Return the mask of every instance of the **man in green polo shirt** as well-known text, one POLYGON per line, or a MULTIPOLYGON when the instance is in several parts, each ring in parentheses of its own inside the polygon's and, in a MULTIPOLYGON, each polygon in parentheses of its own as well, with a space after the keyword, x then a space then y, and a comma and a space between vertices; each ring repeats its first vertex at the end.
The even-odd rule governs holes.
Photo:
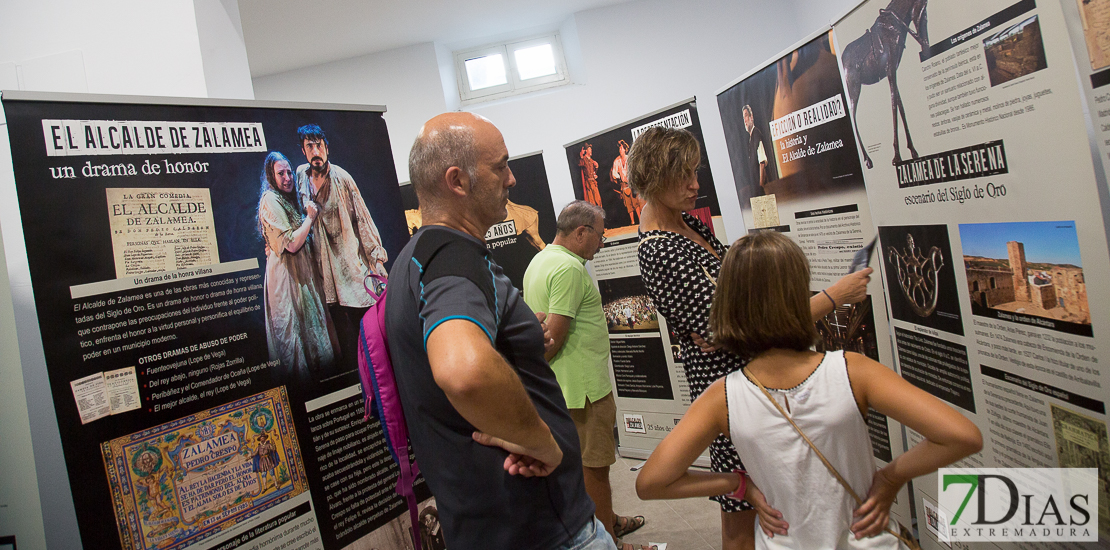
POLYGON ((554 342, 545 355, 558 380, 581 442, 583 468, 587 492, 594 502, 598 519, 606 525, 614 540, 644 525, 644 517, 621 517, 613 514, 609 468, 615 461, 616 448, 613 431, 616 419, 616 408, 608 372, 609 338, 600 295, 585 266, 600 249, 604 240, 604 209, 584 201, 575 201, 564 208, 558 217, 556 237, 553 242, 533 258, 526 271, 523 284, 524 298, 533 311, 547 313, 546 322, 554 342))

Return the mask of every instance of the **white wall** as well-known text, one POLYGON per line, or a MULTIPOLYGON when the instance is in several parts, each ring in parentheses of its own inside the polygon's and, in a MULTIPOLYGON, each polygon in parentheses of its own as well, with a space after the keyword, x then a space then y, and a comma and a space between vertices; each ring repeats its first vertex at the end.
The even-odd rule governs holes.
POLYGON ((5 1, 0 24, 0 63, 16 63, 74 50, 81 50, 88 91, 92 93, 146 95, 206 96, 203 67, 192 0, 161 0, 154 2, 135 0, 108 0, 93 2, 74 0, 5 1))
POLYGON ((120 0, 89 2, 70 0, 48 0, 28 2, 6 2, 0 24, 0 78, 5 88, 41 91, 87 92, 91 93, 253 99, 252 85, 236 0, 162 0, 155 2, 120 0))
MULTIPOLYGON (((431 42, 253 79, 255 95, 257 99, 380 105, 388 106, 385 116, 400 181, 408 181, 407 157, 412 141, 423 122, 435 115, 448 110, 435 47, 431 42)), ((341 159, 345 152, 333 151, 337 159, 341 159)))
POLYGON ((799 15, 799 25, 804 28, 817 28, 823 25, 829 25, 835 22, 864 1, 865 0, 787 0, 794 4, 794 9, 799 15))
MULTIPOLYGON (((235 0, 100 0, 35 0, 27 2, 5 1, 0 19, 0 88, 38 91, 193 97, 251 97, 251 84, 235 0), (202 55, 202 33, 210 55, 202 55)), ((4 117, 0 116, 0 223, 4 240, 0 250, 0 290, 0 311, 0 457, 0 535, 16 534, 19 549, 81 548, 46 370, 31 288, 4 117)))
MULTIPOLYGON (((762 2, 758 0, 693 0, 679 4, 662 0, 645 0, 578 13, 562 28, 565 35, 577 34, 576 84, 469 108, 491 118, 503 131, 512 155, 543 149, 556 207, 574 198, 562 145, 692 96, 697 96, 707 147, 729 235, 735 238, 743 231, 714 95, 722 86, 804 36, 854 3, 850 0, 762 2)), ((235 0, 102 0, 38 0, 31 2, 6 2, 0 20, 0 83, 21 83, 25 89, 138 95, 250 97, 235 0)), ((0 219, 4 240, 12 307, 0 299, 0 379, 15 386, 21 361, 30 416, 30 431, 5 415, 3 436, 9 443, 30 433, 37 462, 41 507, 50 529, 45 530, 45 546, 41 526, 24 524, 19 548, 78 548, 79 544, 36 325, 22 322, 34 309, 5 138, 0 144, 0 219), (10 345, 19 338, 18 354, 10 345), (18 331, 13 318, 21 318, 18 331)), ((407 180, 407 150, 420 125, 433 115, 458 106, 444 96, 454 86, 442 64, 450 59, 443 47, 428 43, 252 80, 258 98, 385 105, 400 180, 407 180)), ((4 470, 0 498, 28 487, 4 470)), ((0 531, 11 518, 12 510, 0 510, 0 531)), ((0 395, 8 404, 19 397, 18 391, 0 395)), ((15 461, 26 466, 26 445, 15 461)))
MULTIPOLYGON (((19 548, 45 549, 46 539, 33 448, 33 444, 18 339, 14 324, 15 318, 13 300, 15 294, 2 291, 11 284, 6 266, 0 261, 0 380, 0 442, 0 535, 16 537, 19 548)), ((0 124, 0 186, 11 188, 11 158, 7 153, 9 142, 6 129, 0 124)), ((5 257, 5 246, 0 241, 0 260, 5 257)), ((20 294, 30 295, 29 287, 20 288, 20 294)), ((0 211, 1 217, 7 212, 0 211)))
POLYGON ((237 0, 193 0, 197 31, 202 58, 207 97, 212 98, 254 99, 253 85, 251 79, 237 0))
MULTIPOLYGON (((464 108, 490 118, 504 133, 511 155, 543 150, 556 209, 574 198, 563 145, 696 95, 709 157, 729 236, 734 239, 744 233, 715 96, 726 84, 816 29, 811 20, 800 26, 797 8, 809 1, 764 2, 756 0, 695 0, 679 3, 662 0, 644 0, 576 13, 571 24, 560 27, 563 34, 577 34, 581 62, 574 65, 576 84, 464 108)), ((439 76, 434 44, 426 44, 255 79, 255 94, 261 99, 348 101, 387 105, 391 139, 401 181, 407 180, 407 151, 422 122, 448 108, 442 90, 451 89, 439 76)))
MULTIPOLYGON (((31 2, 6 2, 0 22, 0 62, 11 69, 5 83, 27 90, 142 95, 206 96, 206 85, 192 0, 86 2, 79 0, 38 0, 31 2)), ((19 548, 80 548, 80 544, 38 330, 21 227, 19 220, 6 129, 0 144, 0 203, 0 223, 5 240, 0 287, 12 291, 0 301, 0 376, 15 392, 4 392, 3 401, 5 443, 0 461, 4 468, 0 491, 4 506, 0 511, 0 534, 16 534, 19 548)))
POLYGON ((544 94, 535 94, 471 109, 493 120, 504 134, 511 153, 543 149, 556 210, 574 198, 569 169, 563 145, 696 95, 709 161, 729 237, 734 240, 744 232, 715 95, 724 85, 802 37, 803 32, 798 29, 790 4, 744 0, 703 0, 679 3, 662 0, 645 0, 577 13, 575 19, 587 83, 544 94))

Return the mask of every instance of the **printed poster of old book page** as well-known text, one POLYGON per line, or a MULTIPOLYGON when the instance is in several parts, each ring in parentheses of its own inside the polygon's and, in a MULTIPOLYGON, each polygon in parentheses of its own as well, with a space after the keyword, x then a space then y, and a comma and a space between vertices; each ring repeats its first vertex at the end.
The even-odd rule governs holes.
POLYGON ((140 393, 135 368, 133 365, 122 369, 104 372, 105 389, 107 393, 111 414, 117 414, 141 408, 140 393))
POLYGON ((108 416, 141 408, 140 395, 134 366, 106 372, 98 372, 69 383, 71 387, 81 420, 83 424, 108 416))
POLYGON ((102 372, 98 372, 70 382, 71 387, 78 410, 82 425, 112 414, 104 378, 102 372))
POLYGON ((754 220, 754 228, 762 228, 780 226, 780 220, 775 195, 774 194, 750 198, 754 220))
POLYGON ((1110 536, 1110 471, 1110 445, 1108 441, 1106 424, 1098 420, 1057 405, 1051 404, 1051 410, 1059 467, 1064 468, 1098 468, 1098 518, 1100 535, 1104 537, 1110 536))
POLYGON ((107 188, 106 191, 117 279, 144 273, 169 271, 219 263, 218 251, 209 190, 205 188, 107 188))
POLYGON ((1079 8, 1079 12, 1082 19, 1084 35, 1093 71, 1110 65, 1110 0, 1077 0, 1079 8))
POLYGON ((103 443, 101 447, 122 546, 125 550, 180 549, 232 528, 244 520, 308 490, 301 453, 291 417, 288 397, 284 387, 279 387, 103 443))

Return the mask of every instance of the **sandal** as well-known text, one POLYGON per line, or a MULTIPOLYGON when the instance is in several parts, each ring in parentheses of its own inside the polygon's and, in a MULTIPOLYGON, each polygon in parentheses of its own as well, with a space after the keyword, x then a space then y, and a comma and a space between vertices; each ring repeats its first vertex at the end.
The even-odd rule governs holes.
POLYGON ((616 546, 621 550, 658 550, 658 545, 635 545, 631 543, 626 543, 618 541, 616 546))
POLYGON ((645 525, 646 521, 645 517, 641 515, 635 516, 621 516, 617 515, 615 520, 613 528, 615 536, 619 539, 637 530, 645 525))

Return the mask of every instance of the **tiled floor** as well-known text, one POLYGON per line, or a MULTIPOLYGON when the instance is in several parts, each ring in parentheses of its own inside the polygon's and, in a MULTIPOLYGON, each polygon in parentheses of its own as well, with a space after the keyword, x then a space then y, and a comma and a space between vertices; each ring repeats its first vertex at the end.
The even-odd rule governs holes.
POLYGON ((610 470, 610 474, 615 512, 621 515, 644 515, 647 521, 644 527, 625 538, 624 542, 636 544, 657 543, 667 543, 667 550, 721 550, 720 506, 715 502, 703 498, 661 501, 642 501, 636 495, 634 485, 637 473, 630 469, 640 465, 644 461, 619 457, 610 470))

